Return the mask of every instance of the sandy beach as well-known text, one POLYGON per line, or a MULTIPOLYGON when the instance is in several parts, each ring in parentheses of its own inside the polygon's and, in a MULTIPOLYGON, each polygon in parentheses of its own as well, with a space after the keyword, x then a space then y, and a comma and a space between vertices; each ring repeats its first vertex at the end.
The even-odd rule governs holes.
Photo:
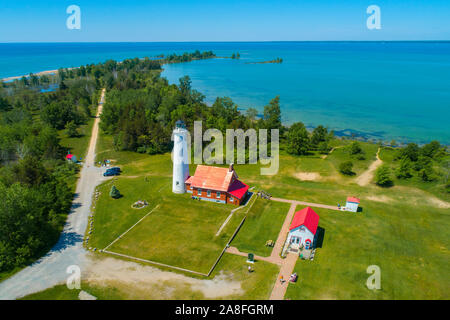
MULTIPOLYGON (((56 74, 59 71, 57 70, 46 70, 48 71, 43 71, 33 74, 37 76, 50 75, 56 74)), ((4 78, 0 79, 4 82, 13 81, 17 79, 21 79, 23 77, 29 77, 29 73, 28 75, 16 76, 4 78)))

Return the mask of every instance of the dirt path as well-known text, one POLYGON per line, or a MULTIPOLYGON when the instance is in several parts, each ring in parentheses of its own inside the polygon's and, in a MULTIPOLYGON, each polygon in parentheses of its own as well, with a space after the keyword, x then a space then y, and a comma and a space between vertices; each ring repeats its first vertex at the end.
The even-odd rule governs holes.
MULTIPOLYGON (((60 283, 64 283, 69 275, 66 271, 69 266, 74 265, 80 266, 82 273, 87 263, 86 252, 82 244, 84 234, 87 227, 92 201, 93 194, 97 185, 106 180, 101 174, 101 169, 94 166, 95 156, 95 148, 97 141, 99 118, 103 106, 99 102, 97 117, 94 122, 90 143, 85 161, 80 173, 80 177, 77 184, 72 206, 62 233, 56 245, 43 257, 31 265, 25 268, 10 278, 0 283, 0 299, 12 300, 36 292, 44 290, 60 283)), ((100 101, 103 102, 105 90, 103 90, 100 101)))
POLYGON ((356 179, 356 183, 361 186, 365 186, 369 184, 373 178, 374 173, 377 168, 383 163, 381 159, 380 160, 379 155, 381 148, 379 148, 377 152, 376 157, 377 158, 369 167, 369 168, 358 177, 356 179))
POLYGON ((291 204, 307 206, 321 208, 327 209, 340 211, 338 207, 329 205, 314 203, 301 201, 295 200, 291 200, 287 199, 279 198, 272 197, 271 200, 279 202, 291 203, 291 204))

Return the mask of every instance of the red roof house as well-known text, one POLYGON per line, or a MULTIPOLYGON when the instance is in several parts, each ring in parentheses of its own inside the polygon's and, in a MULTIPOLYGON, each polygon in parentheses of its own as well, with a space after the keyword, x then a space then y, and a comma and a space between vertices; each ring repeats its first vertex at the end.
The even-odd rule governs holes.
POLYGON ((311 233, 315 234, 318 226, 319 217, 317 213, 312 209, 310 207, 306 207, 306 208, 296 212, 292 221, 290 228, 290 230, 292 230, 302 225, 306 227, 311 233))
POLYGON ((231 203, 236 205, 240 205, 247 195, 249 186, 239 180, 232 163, 229 168, 224 168, 211 166, 199 165, 197 167, 194 175, 189 177, 185 182, 187 192, 193 193, 193 198, 198 199, 224 203, 231 203))
POLYGON ((318 214, 312 209, 309 207, 308 207, 296 212, 290 226, 289 233, 287 240, 290 247, 296 249, 303 245, 307 249, 312 247, 317 230, 318 226, 319 218, 318 214))

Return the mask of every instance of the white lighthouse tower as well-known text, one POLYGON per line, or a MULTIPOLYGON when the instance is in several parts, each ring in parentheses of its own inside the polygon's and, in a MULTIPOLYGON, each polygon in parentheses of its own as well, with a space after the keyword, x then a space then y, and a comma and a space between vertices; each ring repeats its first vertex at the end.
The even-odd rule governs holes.
POLYGON ((176 121, 176 126, 173 132, 172 137, 174 142, 173 155, 173 182, 172 191, 175 193, 186 193, 185 182, 189 175, 188 152, 187 143, 188 131, 186 130, 184 122, 180 120, 176 121))

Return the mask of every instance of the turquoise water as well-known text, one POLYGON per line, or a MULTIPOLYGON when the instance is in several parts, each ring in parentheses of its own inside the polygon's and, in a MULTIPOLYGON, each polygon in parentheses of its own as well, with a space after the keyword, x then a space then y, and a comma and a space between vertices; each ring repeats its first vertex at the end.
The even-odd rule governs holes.
POLYGON ((82 64, 101 62, 110 59, 120 60, 128 58, 197 50, 212 50, 219 56, 230 56, 234 51, 241 54, 241 60, 221 59, 194 61, 189 63, 165 65, 163 75, 172 83, 176 83, 181 76, 189 75, 193 82, 193 87, 206 95, 207 102, 212 103, 217 96, 229 96, 242 108, 254 107, 261 111, 271 98, 280 94, 283 121, 288 124, 299 120, 309 126, 324 125, 341 133, 353 133, 367 137, 388 140, 425 142, 435 139, 450 145, 450 42, 274 42, 252 43, 237 42, 233 43, 100 43, 78 44, 0 44, 0 77, 13 76, 62 67, 78 66, 82 64), (278 57, 283 58, 283 64, 245 64, 249 62, 271 60, 278 57))

